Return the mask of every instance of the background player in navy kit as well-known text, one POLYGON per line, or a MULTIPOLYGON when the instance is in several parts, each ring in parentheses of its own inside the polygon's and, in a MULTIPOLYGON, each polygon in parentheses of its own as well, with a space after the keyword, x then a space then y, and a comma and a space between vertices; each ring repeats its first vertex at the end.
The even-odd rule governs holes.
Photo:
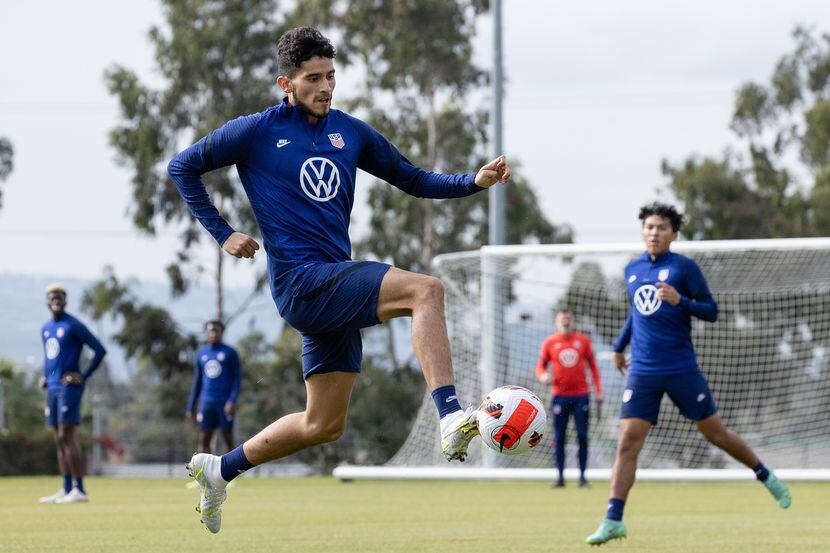
POLYGON ((641 208, 639 215, 646 252, 628 264, 624 272, 632 305, 627 320, 614 345, 614 365, 624 374, 629 367, 623 351, 631 343, 631 363, 622 400, 620 431, 611 484, 611 496, 606 516, 597 531, 586 539, 588 544, 597 545, 628 535, 622 519, 624 505, 635 478, 638 455, 652 426, 657 424, 661 399, 666 393, 685 417, 693 421, 706 439, 755 472, 782 508, 788 508, 791 502, 790 491, 759 459, 741 437, 724 426, 707 383, 698 366, 691 338, 691 316, 713 323, 717 318, 717 305, 697 264, 687 257, 670 252, 671 242, 675 240, 684 218, 673 206, 654 203, 641 208))
POLYGON ((44 372, 39 385, 47 390, 45 413, 47 424, 55 430, 58 463, 63 479, 63 487, 53 495, 40 498, 41 502, 71 503, 88 501, 83 482, 84 467, 75 437, 75 429, 80 423, 80 407, 85 383, 100 364, 106 353, 105 348, 80 321, 65 312, 66 300, 66 290, 61 284, 52 284, 46 288, 47 306, 52 313, 52 319, 43 325, 41 332, 44 349, 44 372), (79 360, 84 344, 95 352, 85 372, 80 373, 79 360))
POLYGON ((233 432, 234 416, 241 383, 241 368, 239 358, 235 349, 223 343, 224 324, 216 319, 205 323, 204 330, 206 343, 198 349, 195 356, 194 377, 187 405, 186 414, 191 423, 199 423, 199 451, 210 453, 214 431, 219 428, 228 451, 234 449, 233 432), (196 408, 197 400, 199 405, 198 414, 196 408))
POLYGON ((203 523, 213 532, 219 532, 226 484, 246 469, 340 437, 344 429, 352 389, 362 360, 360 329, 397 317, 411 317, 413 347, 438 410, 442 450, 448 460, 464 460, 469 442, 476 433, 474 409, 462 410, 456 395, 445 321, 443 285, 438 279, 390 267, 382 263, 352 260, 348 230, 358 167, 414 196, 429 198, 464 197, 510 179, 510 168, 503 155, 479 169, 476 174, 443 175, 418 169, 371 126, 341 111, 330 109, 335 82, 334 47, 318 30, 305 27, 286 32, 277 43, 280 73, 276 82, 286 96, 281 104, 258 113, 233 120, 174 157, 167 170, 194 215, 229 255, 251 259, 260 246, 252 237, 234 230, 213 206, 200 175, 218 168, 235 165, 259 226, 267 256, 272 296, 283 318, 302 333, 307 402, 305 411, 282 417, 222 458, 197 453, 187 466, 202 488, 200 506, 203 523))

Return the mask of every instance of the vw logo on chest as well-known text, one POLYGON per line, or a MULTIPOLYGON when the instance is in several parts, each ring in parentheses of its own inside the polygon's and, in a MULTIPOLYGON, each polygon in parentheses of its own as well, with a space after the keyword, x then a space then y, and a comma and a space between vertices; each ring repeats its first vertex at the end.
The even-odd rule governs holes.
POLYGON ((570 348, 566 348, 560 352, 558 357, 560 362, 564 367, 569 368, 574 367, 577 363, 579 359, 579 353, 574 349, 570 348))
POLYGON ((649 316, 656 312, 660 307, 662 303, 662 300, 658 298, 658 290, 656 286, 649 284, 639 287, 634 294, 634 304, 636 308, 642 315, 649 316))
POLYGON ((300 183, 303 190, 306 195, 313 200, 319 202, 327 202, 336 196, 340 185, 340 178, 339 171, 335 164, 326 158, 318 157, 313 157, 307 159, 302 165, 300 173, 300 183))

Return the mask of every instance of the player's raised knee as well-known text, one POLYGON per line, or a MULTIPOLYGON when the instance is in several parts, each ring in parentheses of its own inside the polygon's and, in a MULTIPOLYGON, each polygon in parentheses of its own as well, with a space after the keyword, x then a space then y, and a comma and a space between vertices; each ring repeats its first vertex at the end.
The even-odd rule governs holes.
POLYGON ((308 436, 314 443, 319 444, 333 442, 339 439, 345 431, 345 421, 310 421, 307 425, 308 436))
POLYGON ((443 283, 438 278, 430 276, 423 276, 420 280, 416 289, 416 300, 422 304, 437 304, 443 306, 444 302, 444 293, 445 289, 443 283))

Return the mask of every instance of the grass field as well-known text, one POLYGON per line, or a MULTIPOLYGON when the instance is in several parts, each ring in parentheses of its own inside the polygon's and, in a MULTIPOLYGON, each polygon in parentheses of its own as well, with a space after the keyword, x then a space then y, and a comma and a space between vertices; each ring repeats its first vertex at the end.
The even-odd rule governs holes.
MULTIPOLYGON (((203 528, 194 509, 199 490, 185 489, 185 480, 121 479, 87 479, 91 503, 71 505, 38 505, 37 497, 53 493, 59 484, 58 477, 42 478, 0 478, 0 551, 27 552, 213 552, 437 552, 511 552, 591 551, 583 541, 602 517, 607 498, 607 482, 597 482, 590 491, 576 488, 552 489, 543 483, 431 482, 362 481, 345 484, 330 478, 271 479, 244 478, 231 490, 225 506, 222 532, 213 536, 203 528)), ((794 504, 788 511, 781 511, 760 485, 753 483, 640 483, 635 487, 626 510, 629 539, 608 544, 605 550, 695 552, 829 551, 830 484, 798 483, 793 485, 794 504)))

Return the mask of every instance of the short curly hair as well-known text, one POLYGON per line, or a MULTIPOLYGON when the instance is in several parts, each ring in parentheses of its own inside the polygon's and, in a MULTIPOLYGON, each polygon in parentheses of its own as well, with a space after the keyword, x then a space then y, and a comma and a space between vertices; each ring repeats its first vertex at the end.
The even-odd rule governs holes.
POLYGON ((329 40, 315 28, 306 26, 292 29, 284 33, 280 38, 277 45, 279 73, 289 78, 293 78, 299 70, 302 63, 316 56, 332 59, 336 57, 336 51, 329 40))
POLYGON ((679 213, 673 205, 656 202, 641 207, 639 214, 639 218, 643 224, 649 216, 656 215, 661 217, 670 221, 673 232, 679 232, 684 222, 684 218, 683 214, 679 213))

